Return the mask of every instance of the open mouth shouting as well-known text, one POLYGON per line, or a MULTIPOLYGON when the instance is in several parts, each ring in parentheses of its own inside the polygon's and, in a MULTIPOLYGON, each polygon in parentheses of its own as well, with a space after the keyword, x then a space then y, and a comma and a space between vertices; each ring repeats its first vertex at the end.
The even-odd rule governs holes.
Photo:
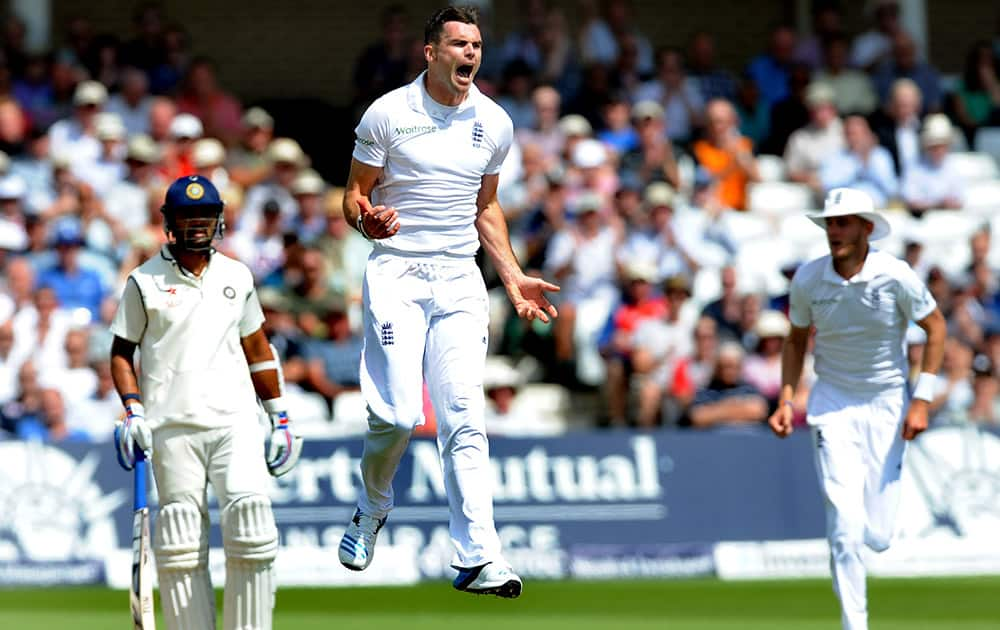
POLYGON ((456 82, 460 85, 467 85, 471 84, 473 75, 475 70, 475 64, 464 64, 458 66, 455 71, 456 77, 456 82))

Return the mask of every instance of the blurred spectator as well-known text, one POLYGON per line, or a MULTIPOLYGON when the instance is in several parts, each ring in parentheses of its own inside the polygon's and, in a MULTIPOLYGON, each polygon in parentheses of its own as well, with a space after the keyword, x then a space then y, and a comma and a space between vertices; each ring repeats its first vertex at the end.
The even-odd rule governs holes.
POLYGON ((969 146, 973 145, 976 129, 985 125, 1000 125, 1000 73, 997 69, 997 56, 988 42, 981 40, 973 44, 967 54, 962 74, 950 98, 952 111, 957 122, 964 132, 969 146))
POLYGON ((692 335, 693 341, 690 355, 683 359, 687 375, 695 391, 705 388, 711 379, 719 346, 718 328, 715 318, 703 315, 697 319, 692 335))
POLYGON ((842 36, 844 31, 842 10, 840 6, 832 2, 814 2, 812 8, 812 31, 810 35, 799 39, 793 55, 794 61, 805 65, 812 70, 816 70, 821 66, 824 55, 824 45, 832 38, 842 36))
POLYGON ((244 130, 240 143, 228 151, 226 166, 233 182, 245 188, 252 187, 269 177, 271 165, 266 155, 267 148, 273 138, 274 119, 263 109, 256 106, 245 111, 242 121, 244 130))
POLYGON ((739 122, 739 131, 752 142, 754 146, 758 146, 767 138, 770 128, 770 107, 761 97, 757 84, 751 76, 743 75, 737 85, 736 99, 733 103, 739 122))
POLYGON ((522 58, 516 58, 506 64, 503 70, 499 96, 496 98, 497 102, 507 113, 511 118, 515 129, 530 128, 535 125, 535 112, 531 97, 535 80, 535 76, 530 66, 522 58))
POLYGON ((619 251, 619 261, 651 264, 656 271, 655 282, 672 276, 691 275, 699 268, 694 258, 695 245, 679 227, 674 210, 676 194, 671 186, 663 182, 655 182, 646 188, 643 201, 643 209, 647 216, 646 228, 631 231, 619 251))
POLYGON ((95 38, 89 48, 87 56, 82 61, 90 77, 104 85, 110 91, 118 91, 121 87, 122 75, 122 67, 120 57, 120 41, 114 34, 102 34, 95 38))
POLYGON ((614 80, 608 67, 598 64, 592 64, 582 68, 579 87, 575 91, 575 95, 565 106, 566 111, 582 115, 596 128, 602 128, 602 114, 603 106, 612 98, 614 93, 627 94, 621 88, 614 84, 614 80))
POLYGON ((503 40, 499 53, 504 66, 516 60, 520 60, 527 64, 535 73, 542 64, 540 52, 536 43, 546 25, 546 15, 549 7, 545 0, 519 0, 517 10, 515 14, 516 23, 503 40))
POLYGON ((15 352, 15 342, 13 322, 9 317, 0 324, 0 409, 5 405, 16 398, 18 390, 17 379, 19 370, 24 357, 15 352))
POLYGON ((834 35, 827 40, 823 49, 823 64, 813 76, 814 80, 830 85, 834 92, 834 101, 840 115, 857 114, 869 115, 878 106, 878 98, 868 73, 848 66, 848 39, 843 35, 834 35))
POLYGON ((882 104, 887 105, 895 84, 900 79, 909 79, 919 87, 923 105, 921 115, 931 112, 941 111, 942 95, 939 76, 937 70, 927 63, 918 59, 916 44, 911 36, 902 31, 894 36, 892 46, 892 58, 880 64, 873 76, 874 85, 882 104))
POLYGON ((853 115, 846 118, 844 125, 846 149, 830 157, 820 168, 819 178, 825 192, 837 187, 850 187, 863 190, 871 196, 876 208, 885 208, 898 192, 899 183, 893 168, 892 158, 888 150, 879 145, 865 118, 857 115, 853 115))
MULTIPOLYGON (((18 155, 24 151, 29 127, 29 122, 23 110, 16 100, 4 95, 0 100, 0 152, 6 153, 8 163, 10 155, 18 155)), ((1 168, 0 174, 5 174, 8 168, 1 168)))
POLYGON ((621 242, 621 232, 608 222, 603 198, 595 193, 586 193, 567 207, 575 219, 557 230, 548 244, 544 264, 545 276, 554 278, 561 284, 562 290, 558 296, 560 317, 552 324, 557 356, 564 379, 569 385, 579 381, 594 386, 604 378, 603 364, 598 354, 597 341, 599 333, 618 299, 618 292, 615 280, 615 252, 621 242))
POLYGON ((142 133, 148 133, 150 125, 150 114, 153 98, 149 93, 147 75, 139 69, 134 67, 127 67, 122 70, 121 77, 121 92, 110 95, 105 110, 120 115, 129 136, 142 133))
POLYGON ((3 19, 2 52, 7 66, 14 76, 21 76, 28 62, 29 56, 26 45, 27 30, 24 21, 14 13, 10 13, 3 19))
POLYGON ((92 441, 92 436, 80 427, 71 426, 68 422, 66 401, 58 388, 43 388, 39 395, 40 405, 38 414, 34 419, 33 426, 25 431, 19 430, 20 437, 28 439, 36 439, 48 442, 81 442, 92 441))
POLYGON ((364 269, 373 244, 345 221, 342 208, 344 189, 337 186, 326 193, 323 203, 326 215, 325 232, 317 238, 313 246, 322 252, 327 270, 326 275, 333 288, 350 300, 349 307, 360 304, 364 269))
POLYGON ((122 49, 122 57, 123 63, 136 67, 148 73, 151 72, 163 63, 165 54, 164 47, 164 18, 161 8, 156 4, 149 2, 136 7, 132 16, 132 25, 135 33, 134 37, 125 43, 122 49))
POLYGON ((37 372, 33 362, 29 359, 21 363, 17 370, 16 381, 16 396, 0 408, 0 424, 4 429, 20 438, 40 437, 41 428, 38 418, 41 408, 41 390, 38 383, 37 372))
POLYGON ((593 128, 589 121, 584 117, 578 114, 569 114, 559 119, 558 127, 564 139, 563 149, 560 156, 565 160, 571 161, 576 145, 581 141, 592 138, 593 134, 593 128))
POLYGON ((57 261, 55 265, 40 272, 38 276, 38 286, 52 288, 59 305, 66 309, 85 308, 90 314, 90 319, 96 321, 99 317, 99 311, 102 300, 108 292, 107 287, 103 286, 100 275, 93 269, 80 266, 80 249, 84 244, 84 238, 79 223, 74 219, 64 219, 56 222, 52 245, 57 251, 57 261))
POLYGON ((12 160, 9 173, 23 181, 27 187, 23 202, 25 209, 31 213, 36 213, 50 206, 54 199, 54 187, 53 166, 49 156, 49 143, 48 134, 33 127, 27 138, 26 150, 12 160))
POLYGON ((755 160, 752 153, 752 142, 739 134, 737 115, 731 104, 724 100, 716 99, 708 103, 706 110, 706 137, 693 145, 693 152, 699 164, 717 180, 716 194, 720 202, 727 207, 740 210, 746 209, 746 187, 749 182, 758 181, 759 177, 755 160))
MULTIPOLYGON (((572 101, 580 86, 580 68, 577 62, 577 56, 567 24, 564 12, 560 8, 551 7, 546 11, 544 25, 542 29, 536 33, 533 43, 537 49, 538 60, 537 64, 533 63, 533 55, 527 54, 525 58, 529 65, 533 65, 537 80, 541 83, 547 83, 555 86, 565 101, 572 101)), ((521 51, 530 53, 531 48, 521 51)))
POLYGON ((191 152, 191 160, 195 173, 208 179, 220 190, 227 190, 231 184, 229 174, 224 165, 226 161, 226 149, 220 141, 214 138, 201 138, 194 143, 191 152))
POLYGON ((950 337, 946 340, 941 372, 937 380, 934 399, 929 403, 930 421, 932 427, 967 423, 968 411, 973 399, 972 374, 973 350, 968 344, 955 337, 950 337))
POLYGON ((719 298, 706 305, 701 314, 715 321, 716 325, 716 334, 731 339, 740 339, 740 319, 742 312, 742 294, 738 291, 736 267, 726 266, 720 269, 720 276, 721 294, 719 298))
POLYGON ((299 171, 308 165, 308 159, 296 140, 288 138, 276 138, 267 146, 266 157, 271 166, 271 176, 249 189, 244 202, 244 212, 238 229, 252 231, 260 220, 263 207, 269 201, 275 202, 279 210, 282 224, 287 223, 298 210, 298 206, 290 190, 291 185, 299 171))
POLYGON ((104 357, 90 360, 89 368, 96 376, 96 384, 92 393, 86 398, 73 401, 67 410, 68 424, 87 433, 91 441, 108 441, 113 437, 114 422, 122 413, 121 401, 114 387, 109 360, 104 357))
POLYGON ((665 133, 664 114, 663 108, 656 101, 641 101, 632 106, 631 115, 638 139, 637 146, 623 155, 620 160, 620 171, 623 179, 642 187, 654 182, 666 182, 675 187, 680 185, 680 176, 674 148, 665 133))
POLYGON ((191 153, 195 142, 203 136, 203 126, 199 119, 193 115, 185 113, 179 113, 171 120, 169 128, 169 140, 163 144, 162 163, 162 169, 166 180, 171 181, 177 178, 192 175, 195 171, 191 153))
POLYGON ((570 157, 570 167, 567 171, 565 182, 571 201, 583 193, 596 192, 601 196, 603 202, 608 203, 618 188, 618 176, 611 162, 607 147, 597 140, 586 138, 574 143, 570 157))
POLYGON ((91 368, 88 355, 89 349, 89 333, 87 327, 71 328, 66 334, 64 342, 66 357, 66 367, 51 372, 42 379, 44 385, 57 389, 61 392, 64 401, 72 407, 82 400, 92 397, 97 390, 98 380, 97 373, 91 368))
MULTIPOLYGON (((757 329, 763 306, 763 300, 761 295, 751 292, 742 296, 740 302, 740 316, 738 324, 736 340, 740 342, 747 352, 753 351, 758 345, 757 329)), ((724 340, 728 335, 722 334, 721 336, 724 340)))
POLYGON ((107 89, 97 81, 83 81, 76 87, 73 97, 74 110, 72 118, 61 120, 52 125, 49 131, 51 155, 66 159, 74 166, 85 164, 97 161, 101 154, 101 146, 94 133, 94 124, 96 116, 107 100, 107 89))
POLYGON ((270 199, 263 204, 258 217, 253 223, 253 227, 241 227, 232 234, 228 244, 235 256, 250 268, 258 283, 280 267, 284 261, 283 226, 281 208, 277 201, 270 199))
POLYGON ((778 311, 766 310, 760 314, 753 332, 757 340, 756 348, 747 357, 744 364, 744 379, 761 393, 768 401, 769 413, 777 408, 782 387, 782 345, 790 330, 790 325, 786 315, 778 311))
POLYGON ((704 101, 695 81, 685 76, 682 54, 678 49, 667 47, 657 51, 657 75, 655 79, 643 84, 635 92, 635 101, 655 101, 663 107, 666 134, 672 141, 684 144, 690 141, 695 131, 703 125, 702 113, 704 101))
POLYGON ((13 96, 25 110, 33 121, 36 128, 46 128, 59 117, 53 110, 55 98, 54 89, 49 75, 50 57, 43 54, 32 54, 26 61, 23 72, 16 76, 13 87, 13 96))
POLYGON ((126 168, 123 162, 125 149, 123 142, 126 136, 126 130, 120 116, 110 112, 100 112, 95 116, 94 127, 94 135, 100 143, 101 151, 96 160, 73 164, 70 169, 74 176, 92 188, 97 196, 104 198, 114 184, 122 180, 126 174, 126 168))
POLYGON ((165 147, 171 140, 171 126, 177 113, 177 109, 175 103, 170 99, 166 97, 154 97, 150 103, 149 114, 148 132, 151 138, 160 145, 165 147))
POLYGON ((758 153, 766 153, 776 155, 783 155, 789 137, 792 133, 808 124, 810 120, 809 108, 806 101, 807 91, 810 81, 810 71, 808 67, 799 63, 790 65, 789 76, 789 89, 786 97, 773 105, 770 112, 769 134, 765 142, 756 147, 758 153))
POLYGON ((105 196, 105 206, 107 214, 120 224, 127 234, 132 235, 147 225, 149 221, 147 209, 149 202, 149 186, 158 179, 156 168, 160 158, 160 150, 152 139, 146 134, 133 135, 129 140, 125 158, 126 176, 112 185, 105 196))
POLYGON ((60 307, 53 287, 39 283, 32 296, 32 301, 20 309, 14 317, 15 340, 19 344, 26 344, 34 366, 44 373, 63 367, 66 362, 64 341, 67 331, 78 323, 74 318, 74 314, 68 310, 60 307))
POLYGON ((871 127, 879 143, 888 150, 892 157, 896 176, 903 176, 908 168, 918 161, 920 154, 920 145, 919 134, 921 123, 921 94, 919 86, 909 79, 900 79, 893 84, 890 100, 883 109, 877 111, 869 118, 871 127))
POLYGON ((818 176, 819 169, 828 158, 844 150, 845 146, 843 125, 834 106, 835 93, 830 86, 821 82, 814 82, 808 86, 805 99, 809 110, 810 123, 791 134, 784 153, 784 158, 789 180, 809 185, 818 197, 823 195, 823 187, 818 176))
POLYGON ((921 136, 923 151, 922 159, 908 168, 902 179, 901 196, 908 209, 917 216, 928 210, 939 208, 960 209, 964 202, 964 180, 948 157, 953 138, 952 124, 944 114, 932 114, 925 119, 921 136))
POLYGON ((525 380, 507 358, 496 356, 489 356, 486 360, 483 383, 487 406, 485 419, 487 432, 491 435, 501 435, 521 437, 528 436, 553 435, 560 433, 559 424, 541 416, 537 408, 529 404, 522 404, 522 399, 519 395, 525 380))
POLYGON ((868 4, 867 9, 873 22, 873 28, 856 37, 851 48, 851 66, 870 72, 879 64, 889 58, 891 52, 893 38, 902 31, 899 16, 899 7, 898 0, 874 0, 868 4))
POLYGON ((326 230, 326 214, 323 207, 323 195, 327 185, 314 169, 303 169, 296 176, 291 185, 290 190, 298 205, 298 211, 292 218, 289 227, 292 231, 298 234, 301 241, 305 244, 310 244, 317 240, 326 230))
POLYGON ((343 296, 334 290, 326 274, 327 268, 322 252, 312 247, 303 247, 297 270, 288 265, 284 270, 284 293, 289 309, 298 315, 300 328, 308 334, 322 329, 321 317, 334 306, 346 312, 343 296))
POLYGON ((381 38, 365 48, 355 62, 352 76, 355 90, 354 101, 355 111, 359 114, 373 101, 381 95, 406 83, 406 74, 409 51, 412 39, 407 28, 408 16, 405 6, 401 4, 391 4, 382 9, 380 16, 381 38))
MULTIPOLYGON (((617 59, 611 69, 609 86, 613 89, 624 91, 632 96, 643 82, 649 79, 649 72, 645 72, 640 69, 639 46, 636 37, 631 34, 625 34, 619 43, 620 51, 617 59)), ((598 67, 598 64, 593 64, 589 67, 598 67)))
POLYGON ((969 421, 978 425, 993 427, 1000 426, 1000 381, 996 373, 993 361, 986 354, 977 354, 972 361, 973 379, 972 384, 973 398, 968 410, 969 421))
POLYGON ((751 385, 742 379, 745 352, 737 342, 727 342, 720 345, 712 377, 707 386, 697 391, 688 413, 690 425, 697 428, 708 428, 724 425, 760 424, 766 418, 768 406, 766 399, 751 385))
POLYGON ((685 277, 678 275, 667 279, 663 286, 667 298, 668 308, 665 317, 645 319, 637 325, 633 338, 634 347, 632 364, 636 373, 640 378, 637 423, 643 427, 651 427, 661 423, 675 424, 692 401, 697 388, 690 378, 689 365, 685 358, 692 354, 692 336, 695 323, 687 321, 685 304, 690 296, 690 288, 685 277))
POLYGON ((620 92, 612 95, 602 107, 602 120, 601 131, 597 134, 597 138, 613 149, 619 157, 635 149, 638 145, 639 139, 637 131, 631 123, 631 109, 628 101, 620 92))
POLYGON ((236 142, 242 132, 242 108, 235 97, 221 89, 218 83, 216 69, 213 61, 203 56, 191 61, 180 92, 177 98, 178 111, 195 115, 204 125, 206 135, 220 139, 223 143, 228 145, 236 142))
POLYGON ((669 308, 666 299, 655 292, 654 285, 658 278, 657 268, 650 261, 641 259, 627 262, 623 265, 623 302, 616 307, 609 320, 609 329, 604 333, 601 345, 607 367, 606 391, 609 415, 612 425, 625 426, 627 419, 628 402, 632 372, 632 353, 636 348, 634 334, 645 320, 665 318, 669 308))
POLYGON ((306 381, 311 389, 322 395, 330 405, 343 392, 356 390, 360 388, 358 367, 364 340, 362 336, 351 331, 346 305, 343 298, 330 296, 324 302, 322 315, 325 334, 320 338, 310 340, 306 345, 307 373, 306 381))
POLYGON ((167 27, 163 34, 163 60, 157 67, 150 72, 150 89, 153 94, 173 94, 184 77, 191 62, 188 34, 180 25, 174 24, 167 27))
POLYGON ((789 93, 789 80, 792 58, 796 44, 796 36, 794 30, 786 25, 778 25, 771 29, 768 38, 768 46, 766 52, 750 60, 747 66, 746 72, 755 82, 766 105, 770 107, 786 98, 789 93))
POLYGON ((532 101, 534 108, 534 127, 516 130, 516 135, 519 145, 534 144, 541 148, 549 165, 554 166, 562 150, 565 139, 558 125, 560 119, 561 103, 561 96, 552 86, 544 85, 536 88, 532 93, 532 101))
POLYGON ((602 10, 599 17, 594 10, 595 1, 586 2, 582 12, 585 17, 583 23, 580 47, 585 63, 595 62, 607 65, 613 65, 622 53, 623 41, 628 38, 635 49, 636 68, 641 75, 647 76, 653 72, 654 67, 653 50, 648 40, 633 23, 632 8, 630 0, 602 0, 601 5, 602 10))
POLYGON ((59 50, 60 54, 71 56, 75 65, 83 67, 84 61, 90 57, 94 36, 92 22, 86 16, 77 14, 70 17, 67 21, 63 33, 66 40, 59 50))
POLYGON ((696 82, 700 95, 704 101, 720 98, 734 101, 736 92, 736 81, 730 72, 717 66, 715 58, 715 41, 713 36, 705 31, 700 31, 693 36, 690 42, 688 50, 688 76, 696 82))

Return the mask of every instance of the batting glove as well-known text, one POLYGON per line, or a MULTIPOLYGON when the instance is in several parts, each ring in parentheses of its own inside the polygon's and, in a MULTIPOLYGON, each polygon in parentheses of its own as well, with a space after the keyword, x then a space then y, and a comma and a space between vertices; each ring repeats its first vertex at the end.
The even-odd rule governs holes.
POLYGON ((297 463, 300 457, 303 444, 303 438, 293 433, 289 419, 285 410, 268 409, 273 401, 263 401, 271 423, 271 431, 266 444, 266 461, 269 472, 273 476, 278 477, 290 471, 297 463))
POLYGON ((114 435, 118 462, 126 471, 134 468, 136 459, 135 450, 137 445, 148 457, 152 446, 152 432, 145 420, 144 406, 139 401, 130 401, 125 408, 126 413, 124 418, 116 423, 114 435))

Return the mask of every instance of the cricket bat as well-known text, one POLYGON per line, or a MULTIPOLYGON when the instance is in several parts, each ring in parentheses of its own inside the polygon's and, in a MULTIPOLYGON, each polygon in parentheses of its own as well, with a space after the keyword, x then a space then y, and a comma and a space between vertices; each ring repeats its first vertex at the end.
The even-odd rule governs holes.
POLYGON ((152 580, 150 525, 149 510, 147 504, 147 463, 143 452, 138 449, 134 472, 134 511, 132 549, 133 553, 132 568, 132 582, 130 594, 130 606, 133 618, 134 630, 155 630, 155 615, 152 580))

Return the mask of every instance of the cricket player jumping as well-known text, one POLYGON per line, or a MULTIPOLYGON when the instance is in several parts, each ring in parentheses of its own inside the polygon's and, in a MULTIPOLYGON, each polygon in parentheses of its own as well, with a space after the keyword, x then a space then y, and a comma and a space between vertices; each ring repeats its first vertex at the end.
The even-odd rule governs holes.
POLYGON ((770 427, 781 438, 792 433, 792 397, 802 371, 811 326, 815 327, 815 368, 818 378, 809 398, 807 416, 813 435, 817 471, 827 507, 827 528, 834 588, 841 604, 844 630, 867 630, 866 570, 861 557, 863 544, 878 552, 889 548, 898 504, 900 476, 905 444, 927 428, 929 401, 933 398, 936 375, 942 359, 946 328, 944 319, 928 290, 904 261, 869 247, 869 242, 889 235, 889 223, 874 210, 872 198, 860 190, 841 188, 830 191, 823 212, 809 217, 826 231, 830 254, 802 265, 791 280, 789 317, 792 327, 784 346, 782 362, 782 402, 769 420, 770 427), (908 390, 904 337, 909 321, 914 321, 928 333, 921 373, 911 396, 908 390))
POLYGON ((248 267, 213 250, 212 243, 223 232, 223 203, 209 179, 194 175, 178 179, 168 189, 162 210, 170 243, 130 274, 111 329, 115 336, 111 353, 112 377, 126 409, 126 419, 115 429, 119 460, 126 469, 134 467, 136 448, 154 452, 153 464, 160 505, 154 544, 164 618, 170 630, 202 630, 215 628, 214 596, 208 570, 209 523, 206 490, 210 481, 219 500, 222 536, 226 555, 224 623, 226 630, 270 630, 275 588, 272 567, 279 541, 268 495, 269 476, 284 474, 298 462, 302 441, 292 433, 281 395, 280 366, 261 327, 264 320, 248 267), (264 436, 258 421, 258 396, 271 419, 272 429, 266 458, 264 436), (141 352, 142 378, 140 389, 133 361, 136 346, 141 352))
POLYGON ((492 484, 484 417, 483 375, 487 348, 488 303, 484 282, 473 257, 481 244, 490 256, 519 317, 547 322, 558 314, 543 294, 559 287, 523 273, 511 249, 503 211, 497 200, 498 172, 512 142, 513 125, 506 113, 472 84, 481 62, 482 42, 475 9, 448 7, 435 13, 424 28, 427 69, 412 83, 382 96, 368 108, 356 130, 356 141, 343 208, 347 221, 376 244, 367 264, 363 289, 364 347, 361 365, 361 388, 369 408, 369 424, 361 466, 364 485, 357 511, 340 544, 339 558, 346 567, 361 571, 371 563, 377 534, 393 506, 392 481, 414 426, 422 422, 422 381, 426 379, 436 414, 438 437, 450 510, 450 535, 457 550, 455 589, 512 598, 521 594, 521 580, 503 559, 493 519, 492 484))

